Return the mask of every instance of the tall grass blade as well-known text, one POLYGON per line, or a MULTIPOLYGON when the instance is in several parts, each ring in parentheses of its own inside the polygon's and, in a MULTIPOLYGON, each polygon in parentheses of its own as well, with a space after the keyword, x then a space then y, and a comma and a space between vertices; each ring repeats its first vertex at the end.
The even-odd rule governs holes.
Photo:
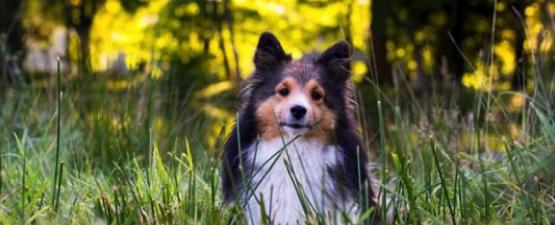
POLYGON ((430 146, 433 157, 434 163, 437 170, 438 175, 440 179, 440 184, 445 196, 446 202, 447 202, 450 215, 451 221, 453 225, 456 225, 456 216, 454 208, 453 209, 454 206, 451 201, 447 187, 447 184, 443 172, 442 174, 442 169, 440 166, 439 161, 437 157, 436 148, 434 143, 431 139, 430 142, 430 146))
POLYGON ((59 173, 58 167, 60 159, 59 160, 60 155, 61 141, 61 102, 62 98, 61 83, 61 74, 60 67, 61 61, 59 57, 57 57, 57 94, 57 115, 56 119, 57 123, 56 130, 56 146, 54 166, 55 170, 54 172, 54 176, 52 184, 52 197, 51 204, 55 206, 56 196, 57 190, 56 190, 59 173))
POLYGON ((381 172, 382 177, 381 180, 382 185, 380 187, 379 196, 381 199, 381 208, 382 206, 381 215, 381 221, 385 221, 387 217, 386 212, 387 214, 387 203, 386 190, 386 186, 388 182, 387 177, 387 159, 385 149, 385 127, 384 122, 382 105, 381 101, 378 101, 377 104, 378 111, 379 129, 380 150, 381 172))
POLYGON ((59 171, 57 183, 56 187, 57 187, 56 197, 55 201, 54 210, 56 214, 58 211, 59 206, 60 202, 61 187, 62 183, 63 174, 64 162, 61 162, 59 165, 59 171))

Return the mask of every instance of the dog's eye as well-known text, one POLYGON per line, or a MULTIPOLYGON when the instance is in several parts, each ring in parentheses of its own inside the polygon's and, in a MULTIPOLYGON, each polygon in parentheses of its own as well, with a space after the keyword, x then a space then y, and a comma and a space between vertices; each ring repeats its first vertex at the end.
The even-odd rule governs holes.
POLYGON ((289 94, 289 90, 287 88, 283 88, 279 90, 278 91, 278 92, 280 95, 285 97, 286 96, 289 94))
POLYGON ((312 91, 311 94, 311 98, 312 96, 313 100, 317 101, 321 99, 322 99, 322 94, 316 91, 312 91))

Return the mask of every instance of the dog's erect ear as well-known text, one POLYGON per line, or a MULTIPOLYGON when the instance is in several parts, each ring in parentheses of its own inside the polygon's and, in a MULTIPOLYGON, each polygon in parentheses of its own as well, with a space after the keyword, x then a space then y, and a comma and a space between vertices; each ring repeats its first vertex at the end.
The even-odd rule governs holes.
POLYGON ((268 32, 264 32, 260 36, 254 58, 254 63, 257 70, 271 70, 282 64, 291 60, 291 55, 286 54, 278 40, 272 33, 268 32))
POLYGON ((345 41, 339 41, 329 48, 318 58, 317 63, 323 66, 328 72, 332 76, 342 81, 346 80, 349 78, 351 71, 351 50, 349 44, 345 41))

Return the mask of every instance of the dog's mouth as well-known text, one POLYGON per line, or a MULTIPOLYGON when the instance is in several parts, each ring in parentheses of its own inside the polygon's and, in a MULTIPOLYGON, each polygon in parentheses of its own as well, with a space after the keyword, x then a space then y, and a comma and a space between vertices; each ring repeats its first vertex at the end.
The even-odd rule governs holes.
POLYGON ((312 125, 308 124, 292 123, 280 122, 280 126, 283 127, 288 127, 294 129, 311 129, 312 127, 312 125))

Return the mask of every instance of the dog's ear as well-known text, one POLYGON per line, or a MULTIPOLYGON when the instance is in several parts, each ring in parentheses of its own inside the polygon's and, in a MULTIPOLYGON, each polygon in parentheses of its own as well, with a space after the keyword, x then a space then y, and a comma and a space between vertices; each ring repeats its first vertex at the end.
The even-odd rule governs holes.
POLYGON ((291 61, 291 55, 286 54, 277 38, 273 34, 269 32, 264 32, 260 36, 254 58, 254 63, 257 70, 271 70, 276 68, 286 62, 291 61))
POLYGON ((346 41, 339 41, 330 47, 318 58, 316 62, 325 68, 329 75, 336 79, 340 81, 344 81, 348 79, 350 75, 351 71, 351 56, 352 54, 350 46, 346 41))

